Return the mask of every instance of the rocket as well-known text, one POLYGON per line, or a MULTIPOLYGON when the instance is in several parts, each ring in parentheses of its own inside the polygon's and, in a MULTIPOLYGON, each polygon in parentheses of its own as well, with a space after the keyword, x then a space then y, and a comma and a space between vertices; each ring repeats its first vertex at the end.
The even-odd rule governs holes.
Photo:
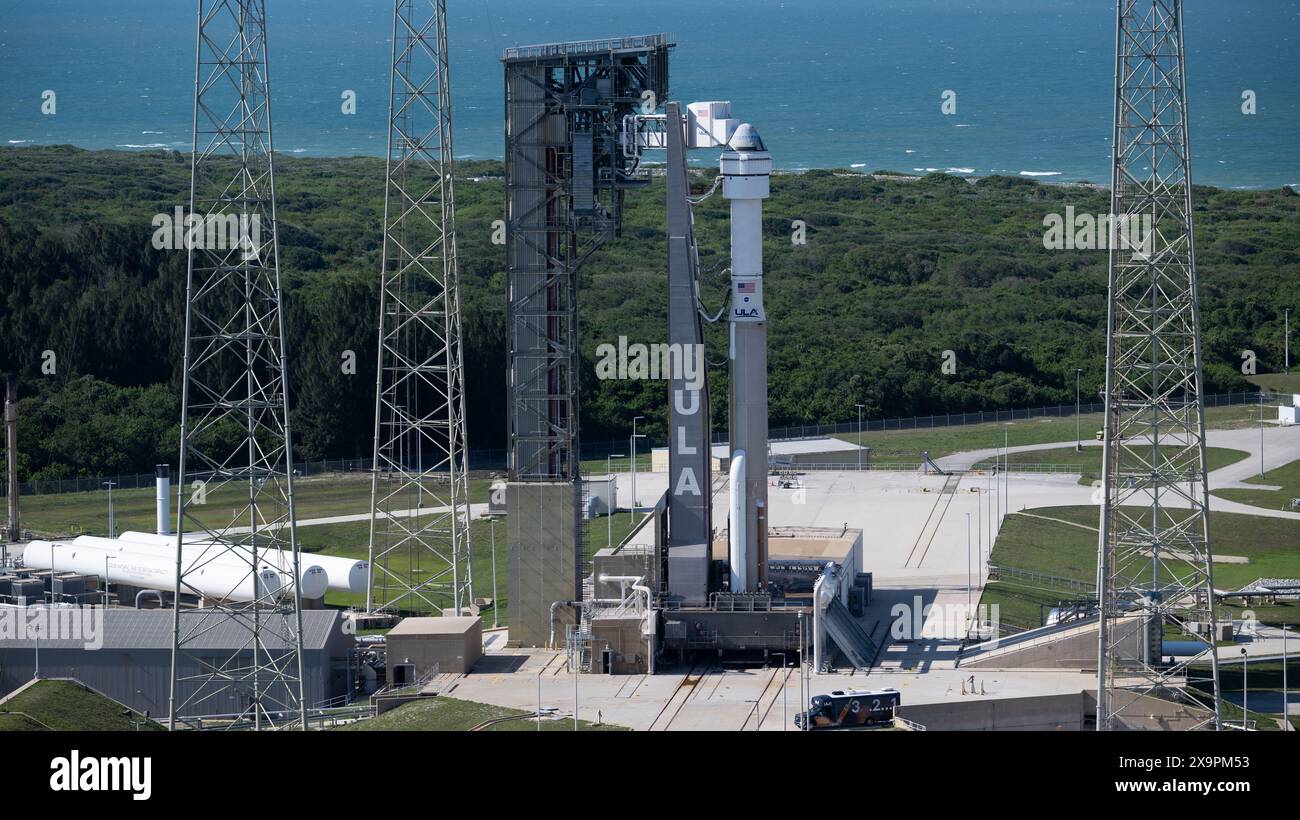
POLYGON ((762 230, 762 201, 769 196, 772 162, 755 127, 745 122, 737 127, 720 159, 723 197, 730 202, 731 256, 731 293, 729 335, 730 400, 729 404, 731 476, 730 489, 729 559, 732 592, 759 591, 766 588, 767 546, 768 407, 767 400, 767 331, 763 297, 762 230))

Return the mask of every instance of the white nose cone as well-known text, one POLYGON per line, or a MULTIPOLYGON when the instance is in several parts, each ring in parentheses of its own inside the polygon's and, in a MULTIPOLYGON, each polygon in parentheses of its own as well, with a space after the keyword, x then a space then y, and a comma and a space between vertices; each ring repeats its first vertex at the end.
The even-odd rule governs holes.
POLYGON ((735 131, 728 146, 733 150, 738 151, 762 151, 766 150, 756 128, 748 123, 742 123, 735 131))

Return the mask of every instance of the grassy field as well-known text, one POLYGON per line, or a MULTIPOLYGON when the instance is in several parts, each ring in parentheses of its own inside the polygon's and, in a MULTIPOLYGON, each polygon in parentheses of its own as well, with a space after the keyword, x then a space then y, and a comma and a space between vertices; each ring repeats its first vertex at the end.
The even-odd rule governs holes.
MULTIPOLYGON (((1101 479, 1101 465, 1104 447, 1086 445, 1081 453, 1072 447, 1014 453, 1009 455, 1010 465, 1052 465, 1076 467, 1082 471, 1080 483, 1088 485, 1101 479)), ((1223 448, 1207 448, 1207 470, 1212 471, 1237 462, 1250 456, 1247 452, 1223 448)), ((976 469, 987 469, 992 467, 992 459, 974 465, 976 469)), ((1166 446, 1161 449, 1172 455, 1178 448, 1166 446)))
POLYGON ((1248 381, 1268 391, 1280 393, 1300 393, 1300 368, 1296 368, 1296 372, 1289 374, 1259 374, 1245 377, 1248 381))
MULTIPOLYGON (((1046 520, 1016 513, 1007 518, 991 554, 992 563, 1089 583, 1095 583, 1098 509, 1090 505, 1033 510, 1033 515, 1057 520, 1046 520)), ((1248 557, 1248 564, 1214 564, 1215 586, 1221 589, 1237 589, 1261 577, 1300 577, 1300 522, 1218 512, 1211 518, 1211 538, 1216 554, 1248 557)), ((1051 605, 1080 596, 1078 592, 1063 587, 1056 590, 1036 588, 1009 579, 989 583, 980 603, 999 604, 1002 623, 1020 629, 1039 626, 1039 604, 1051 605)), ((1252 607, 1258 619, 1268 623, 1281 622, 1292 609, 1300 613, 1300 607, 1252 607)), ((1239 609, 1225 607, 1225 613, 1239 613, 1239 609)))
MULTIPOLYGON (((471 567, 476 597, 492 598, 492 546, 494 534, 496 547, 499 621, 502 626, 508 623, 508 579, 507 524, 503 517, 494 526, 489 519, 474 519, 470 532, 472 556, 471 567)), ((302 549, 307 552, 366 560, 368 556, 369 523, 365 521, 299 527, 299 536, 302 549)), ((586 523, 584 528, 587 559, 608 544, 609 524, 613 525, 613 543, 617 544, 631 531, 634 521, 632 512, 623 512, 615 515, 612 520, 603 517, 586 523)), ((326 595, 326 604, 342 606, 365 606, 364 596, 332 591, 326 595)), ((394 571, 406 573, 410 571, 410 561, 393 560, 394 571)), ((483 610, 485 627, 495 623, 492 610, 483 610)), ((426 564, 422 569, 432 569, 426 564)))
MULTIPOLYGON (((336 731, 466 731, 491 719, 529 714, 515 709, 444 697, 419 699, 403 705, 374 718, 338 727, 336 731)), ((535 719, 521 718, 487 726, 483 731, 538 731, 535 719)), ((573 731, 573 720, 569 719, 542 719, 541 731, 573 731)), ((579 731, 626 731, 623 727, 593 723, 579 720, 579 731)))
MULTIPOLYGON (((63 537, 80 534, 107 534, 107 495, 103 492, 32 496, 23 499, 24 526, 38 536, 63 537)), ((299 519, 369 513, 371 481, 363 474, 300 479, 295 485, 299 519)), ((507 624, 507 581, 506 520, 502 517, 494 526, 490 520, 476 519, 471 524, 472 563, 475 597, 492 598, 492 546, 494 534, 497 547, 498 614, 501 625, 507 624)), ((299 543, 304 552, 368 560, 369 520, 299 526, 299 543)), ((118 531, 155 529, 153 489, 114 492, 114 504, 118 531)), ((584 523, 587 558, 608 545, 612 522, 612 542, 617 545, 630 531, 635 521, 631 512, 621 512, 611 519, 601 518, 584 523)), ((340 606, 365 606, 364 596, 330 591, 325 603, 340 606)), ((476 479, 470 481, 471 503, 487 502, 490 480, 476 479)), ((394 571, 410 573, 411 562, 404 556, 393 561, 394 571)), ((416 568, 417 572, 435 570, 427 561, 416 568)), ((493 622, 491 609, 483 611, 489 623, 493 622)))
POLYGON ((111 731, 135 731, 137 727, 141 731, 163 731, 162 725, 129 710, 125 706, 89 690, 75 682, 64 680, 42 680, 0 706, 0 730, 111 731))
MULTIPOLYGON (((108 491, 24 496, 21 501, 23 525, 38 537, 60 537, 84 534, 107 535, 108 491)), ((369 513, 371 482, 369 474, 355 473, 299 478, 294 482, 295 502, 298 520, 315 518, 369 513)), ((113 491, 114 513, 118 532, 133 530, 153 531, 155 527, 155 501, 153 488, 113 491)), ((229 486, 208 491, 206 504, 215 508, 239 506, 246 488, 229 486)), ((471 504, 488 501, 489 479, 471 479, 469 486, 471 504)), ((172 513, 176 510, 176 492, 173 488, 172 513)))
MULTIPOLYGON (((1002 447, 1005 432, 1010 447, 1072 441, 1076 439, 1076 417, 1045 417, 1002 422, 908 430, 864 432, 861 438, 862 445, 873 449, 869 459, 874 463, 918 463, 921 451, 928 451, 932 458, 938 458, 958 452, 1002 447)), ((1206 412, 1207 427, 1213 429, 1233 429, 1250 425, 1252 417, 1248 411, 1255 408, 1248 405, 1208 408, 1206 412)), ((1079 415, 1080 438, 1092 441, 1102 424, 1102 413, 1079 415)), ((856 433, 837 434, 836 438, 855 444, 859 441, 856 433)))
POLYGON ((1215 495, 1228 500, 1273 509, 1290 510, 1292 499, 1300 498, 1300 461, 1296 461, 1265 473, 1263 477, 1256 476, 1246 479, 1244 483, 1262 485, 1259 489, 1223 489, 1214 491, 1215 495), (1277 490, 1268 489, 1264 487, 1281 487, 1277 490))

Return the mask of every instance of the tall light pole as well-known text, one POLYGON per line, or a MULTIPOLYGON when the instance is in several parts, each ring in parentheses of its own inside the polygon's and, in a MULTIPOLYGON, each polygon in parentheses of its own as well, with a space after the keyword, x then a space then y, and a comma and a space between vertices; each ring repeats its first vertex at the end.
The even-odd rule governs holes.
POLYGON ((497 567, 495 533, 495 518, 490 518, 491 547, 493 598, 494 629, 499 627, 499 602, 497 580, 497 567))
POLYGON ((966 512, 967 548, 967 562, 968 566, 967 579, 967 619, 969 619, 971 610, 971 600, 973 584, 972 585, 971 570, 972 565, 971 558, 971 529, 970 514, 966 512))
POLYGON ((1004 438, 1003 453, 1004 471, 1003 486, 1004 484, 1003 511, 1004 516, 1009 513, 1009 431, 1004 428, 1004 438))
POLYGON ((1287 676, 1288 653, 1287 642, 1288 635, 1287 625, 1283 623, 1282 627, 1283 633, 1283 645, 1282 649, 1283 661, 1282 669, 1283 677, 1282 688, 1283 692, 1283 731, 1293 731, 1290 721, 1289 714, 1288 683, 1287 676))
MULTIPOLYGON (((782 716, 782 731, 786 731, 788 724, 787 688, 786 683, 788 683, 788 674, 783 681, 782 690, 782 703, 783 707, 782 716)), ((781 657, 781 663, 782 673, 788 669, 786 653, 782 652, 777 653, 775 651, 772 655, 781 657)))
POLYGON ((1076 452, 1082 452, 1081 435, 1081 395, 1080 390, 1081 380, 1081 369, 1075 368, 1076 378, 1076 452))
POLYGON ((1243 701, 1242 708, 1243 712, 1242 725, 1243 730, 1248 727, 1248 655, 1247 650, 1244 646, 1240 651, 1243 663, 1243 701))
POLYGON ((1286 308, 1284 312, 1284 372, 1289 375, 1289 318, 1290 308, 1286 308))
MULTIPOLYGON (((610 492, 608 488, 610 483, 614 481, 611 466, 611 460, 614 458, 620 458, 625 457, 621 454, 607 454, 607 493, 609 493, 609 500, 612 502, 614 498, 614 493, 610 492)), ((615 511, 615 506, 610 502, 607 519, 607 547, 612 547, 612 521, 615 511)))
POLYGON ((637 421, 646 418, 643 416, 635 416, 632 421, 632 434, 630 438, 631 480, 631 504, 630 508, 634 519, 637 504, 636 481, 637 468, 636 459, 636 439, 646 437, 642 434, 636 434, 636 425, 637 421))
POLYGON ((858 410, 858 452, 857 456, 858 460, 858 470, 862 470, 862 414, 865 405, 859 403, 855 405, 858 410))
POLYGON ((1259 393, 1259 416, 1260 438, 1261 449, 1260 452, 1260 476, 1262 479, 1265 475, 1264 434, 1264 393, 1262 388, 1259 393))
POLYGON ((117 483, 109 480, 102 483, 108 489, 108 538, 116 538, 115 525, 115 520, 112 493, 112 489, 117 483))

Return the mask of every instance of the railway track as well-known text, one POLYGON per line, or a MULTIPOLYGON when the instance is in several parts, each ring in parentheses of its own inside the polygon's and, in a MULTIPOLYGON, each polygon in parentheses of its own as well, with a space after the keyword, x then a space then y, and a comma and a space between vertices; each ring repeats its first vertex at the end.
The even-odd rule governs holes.
POLYGON ((955 496, 962 477, 961 475, 949 475, 933 506, 906 562, 905 567, 920 567, 925 559, 941 524, 955 496), (912 561, 920 549, 920 556, 913 566, 912 561))
POLYGON ((676 718, 685 704, 695 693, 700 684, 713 668, 712 661, 697 661, 683 679, 650 726, 648 731, 666 731, 676 718))

